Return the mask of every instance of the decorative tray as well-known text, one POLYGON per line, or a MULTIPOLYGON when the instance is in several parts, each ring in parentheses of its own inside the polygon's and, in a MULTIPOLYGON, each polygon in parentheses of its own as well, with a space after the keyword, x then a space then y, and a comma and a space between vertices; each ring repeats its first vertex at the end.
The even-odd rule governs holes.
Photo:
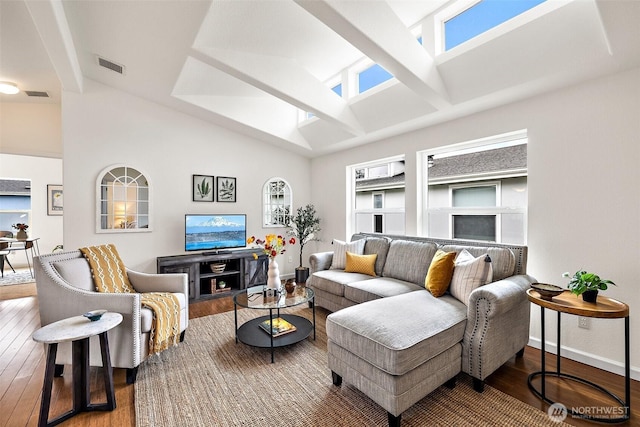
POLYGON ((564 289, 558 286, 549 284, 539 283, 531 283, 531 288, 537 291, 542 299, 551 301, 553 297, 554 297, 564 292, 564 289))

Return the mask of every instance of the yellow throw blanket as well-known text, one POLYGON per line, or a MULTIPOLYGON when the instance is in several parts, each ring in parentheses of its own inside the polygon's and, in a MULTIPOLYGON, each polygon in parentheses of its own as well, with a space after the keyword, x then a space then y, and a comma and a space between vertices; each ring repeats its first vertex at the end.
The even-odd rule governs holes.
MULTIPOLYGON (((180 311, 179 302, 176 296, 167 292, 141 293, 141 306, 152 310, 153 316, 149 342, 149 350, 150 354, 158 353, 178 343, 180 311)), ((135 293, 135 290, 129 281, 125 267, 114 245, 105 245, 79 248, 89 263, 97 292, 116 293, 135 293)))

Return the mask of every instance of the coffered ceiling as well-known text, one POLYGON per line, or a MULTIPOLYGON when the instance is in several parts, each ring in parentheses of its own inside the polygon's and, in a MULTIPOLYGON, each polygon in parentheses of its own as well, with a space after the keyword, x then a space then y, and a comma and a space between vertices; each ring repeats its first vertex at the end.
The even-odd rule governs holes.
POLYGON ((84 92, 87 78, 307 156, 316 156, 375 141, 611 73, 640 66, 640 2, 627 0, 550 0, 472 40, 439 55, 434 48, 440 21, 434 17, 455 6, 455 1, 441 0, 181 0, 147 1, 105 0, 0 0, 0 80, 15 81, 22 90, 48 92, 49 98, 0 95, 0 102, 60 103, 64 91, 84 92), (369 60, 378 63, 396 77, 369 91, 347 98, 336 95, 330 88, 343 71, 369 60), (122 75, 98 64, 99 57, 123 67, 122 75), (313 112, 314 118, 304 121, 304 112, 313 112), (416 34, 422 34, 424 47, 416 42, 416 34))

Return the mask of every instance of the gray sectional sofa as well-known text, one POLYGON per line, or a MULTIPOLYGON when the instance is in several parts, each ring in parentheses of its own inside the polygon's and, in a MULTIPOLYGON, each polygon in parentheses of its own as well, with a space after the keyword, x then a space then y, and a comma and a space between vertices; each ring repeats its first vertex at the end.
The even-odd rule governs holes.
POLYGON ((400 414, 444 383, 453 387, 457 375, 462 371, 473 377, 475 390, 481 391, 488 376, 517 353, 521 355, 529 339, 529 318, 530 306, 525 291, 535 279, 526 274, 527 248, 523 246, 464 241, 360 233, 353 236, 351 242, 365 240, 362 254, 376 254, 375 276, 354 272, 347 272, 333 260, 334 252, 317 253, 310 256, 311 274, 307 283, 315 292, 315 303, 333 312, 327 317, 328 361, 335 385, 340 385, 343 379, 363 392, 388 412, 389 426, 400 425, 400 414), (425 287, 425 279, 432 259, 438 249, 460 253, 464 248, 475 257, 489 255, 493 274, 492 281, 473 290, 464 302, 449 293, 436 298, 425 287))

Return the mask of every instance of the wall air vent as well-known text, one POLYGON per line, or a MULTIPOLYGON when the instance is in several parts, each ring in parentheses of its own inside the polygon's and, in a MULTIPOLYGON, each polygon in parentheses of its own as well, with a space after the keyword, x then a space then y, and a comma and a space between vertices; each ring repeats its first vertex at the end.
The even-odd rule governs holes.
POLYGON ((124 74, 125 68, 123 65, 118 64, 114 62, 98 56, 97 58, 98 62, 98 66, 99 65, 103 67, 116 72, 120 74, 124 74))
POLYGON ((49 96, 49 94, 47 92, 43 91, 34 91, 24 90, 25 94, 30 97, 43 97, 48 98, 49 96))

